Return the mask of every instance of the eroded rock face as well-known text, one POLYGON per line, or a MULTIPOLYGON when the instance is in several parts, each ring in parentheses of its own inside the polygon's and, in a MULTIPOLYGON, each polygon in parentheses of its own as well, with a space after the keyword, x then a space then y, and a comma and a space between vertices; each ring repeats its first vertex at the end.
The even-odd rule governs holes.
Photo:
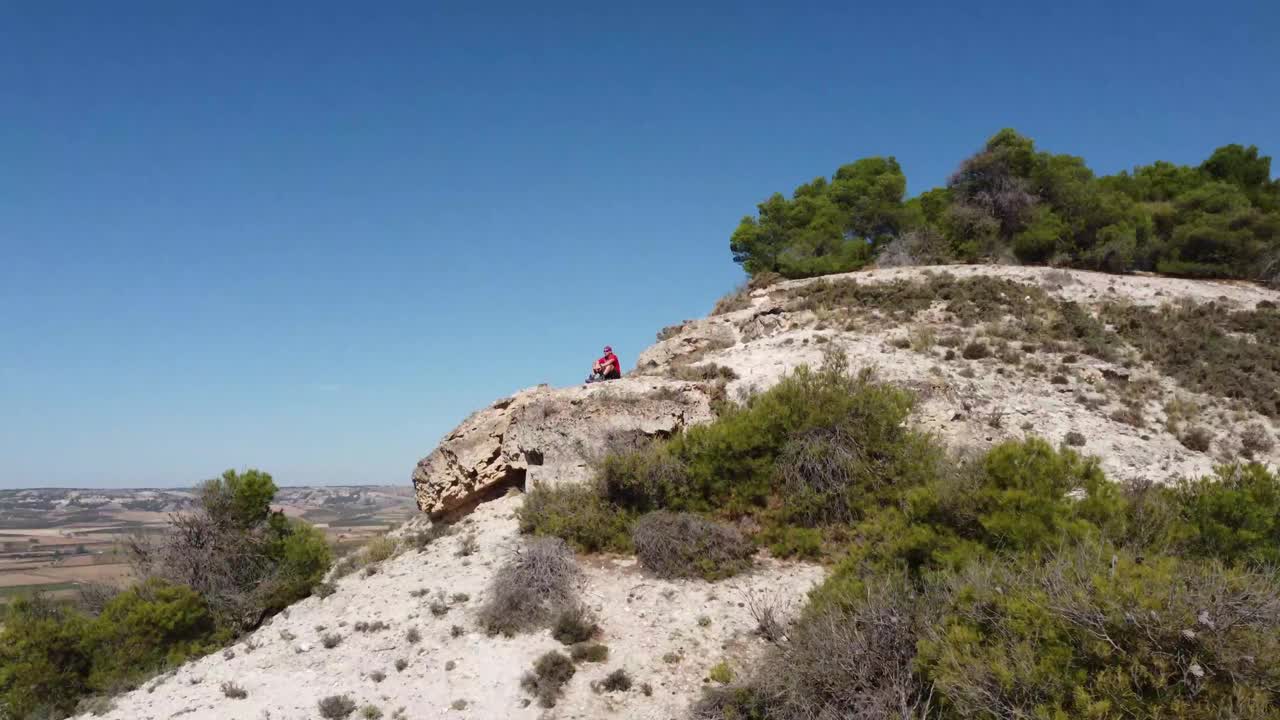
POLYGON ((601 452, 608 437, 622 432, 664 437, 688 425, 709 421, 712 416, 708 392, 700 385, 654 377, 630 377, 615 381, 558 389, 543 385, 517 392, 470 416, 445 437, 432 453, 418 463, 413 475, 419 509, 436 517, 466 509, 513 486, 530 488, 543 483, 583 482, 590 478, 589 460, 601 452))

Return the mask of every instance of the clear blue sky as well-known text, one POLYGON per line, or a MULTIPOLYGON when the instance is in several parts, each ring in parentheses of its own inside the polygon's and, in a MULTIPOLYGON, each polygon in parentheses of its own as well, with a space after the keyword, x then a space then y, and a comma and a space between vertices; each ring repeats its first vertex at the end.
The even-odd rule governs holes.
POLYGON ((702 314, 742 277, 728 255, 727 235, 756 202, 861 156, 892 153, 902 163, 913 194, 936 184, 1001 126, 1017 127, 1047 149, 1083 155, 1099 173, 1160 159, 1197 163, 1217 145, 1241 141, 1280 154, 1280 4, 1272 0, 1201 2, 638 3, 621 10, 618 3, 50 2, 0 2, 0 487, 184 485, 232 467, 261 466, 284 484, 405 483, 417 459, 470 410, 524 386, 579 381, 604 342, 614 344, 628 367, 661 326, 702 314))

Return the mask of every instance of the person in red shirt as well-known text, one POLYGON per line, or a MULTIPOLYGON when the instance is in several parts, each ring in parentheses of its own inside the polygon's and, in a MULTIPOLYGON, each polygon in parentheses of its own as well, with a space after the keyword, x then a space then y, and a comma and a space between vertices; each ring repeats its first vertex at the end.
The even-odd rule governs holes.
POLYGON ((590 383, 599 381, 617 379, 621 378, 621 369, 620 362, 610 346, 605 346, 603 352, 605 354, 594 363, 591 376, 589 376, 586 382, 590 383))

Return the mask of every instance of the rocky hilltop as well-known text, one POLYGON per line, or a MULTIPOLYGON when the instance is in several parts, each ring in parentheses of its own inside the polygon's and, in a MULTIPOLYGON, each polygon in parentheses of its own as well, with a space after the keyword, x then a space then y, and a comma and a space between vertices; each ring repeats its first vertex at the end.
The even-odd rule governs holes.
POLYGON ((1161 481, 1208 472, 1218 460, 1256 452, 1275 462, 1275 452, 1245 447, 1250 426, 1269 434, 1280 394, 1272 394, 1269 404, 1243 402, 1239 388, 1216 389, 1213 382, 1186 382, 1197 374, 1227 374, 1232 368, 1171 366, 1145 335, 1115 333, 1107 321, 1119 317, 1143 319, 1132 310, 1198 307, 1213 315, 1280 301, 1280 293, 1247 283, 1201 281, 1014 266, 948 266, 882 269, 780 283, 739 294, 717 314, 666 328, 624 380, 593 386, 556 389, 540 386, 503 399, 467 418, 412 473, 420 510, 437 515, 471 505, 502 487, 585 480, 589 456, 598 451, 608 431, 661 435, 712 418, 707 398, 764 390, 799 365, 817 366, 825 352, 844 351, 852 367, 874 368, 879 378, 914 389, 918 400, 913 421, 955 446, 979 450, 1006 439, 1034 435, 1074 445, 1100 458, 1110 478, 1161 481))
POLYGON ((485 635, 476 619, 498 567, 518 551, 520 492, 541 484, 589 481, 592 460, 617 439, 661 436, 713 419, 717 405, 769 387, 798 365, 816 365, 830 352, 844 353, 853 368, 872 368, 879 378, 912 389, 917 399, 910 421, 959 449, 981 450, 1005 439, 1037 435, 1097 457, 1111 478, 1161 482, 1209 471, 1218 460, 1246 456, 1274 464, 1280 389, 1269 385, 1280 371, 1264 341, 1275 328, 1248 326, 1248 312, 1280 303, 1280 293, 1251 285, 1015 267, 889 268, 756 288, 722 300, 714 315, 665 328, 624 380, 559 390, 541 385, 500 400, 468 417, 417 465, 412 476, 421 517, 399 531, 406 538, 450 524, 451 534, 334 580, 333 592, 297 604, 228 650, 186 665, 115 701, 108 718, 311 718, 325 696, 345 695, 374 718, 680 718, 722 667, 743 668, 766 648, 751 611, 754 599, 767 595, 774 608, 794 610, 827 570, 822 565, 762 558, 751 572, 718 582, 658 579, 640 571, 634 558, 599 554, 582 558, 581 596, 599 619, 608 663, 583 662, 555 708, 540 709, 521 688, 521 676, 543 652, 563 647, 546 630, 509 637, 485 635), (627 670, 637 683, 630 692, 602 692, 602 681, 615 667, 627 670))

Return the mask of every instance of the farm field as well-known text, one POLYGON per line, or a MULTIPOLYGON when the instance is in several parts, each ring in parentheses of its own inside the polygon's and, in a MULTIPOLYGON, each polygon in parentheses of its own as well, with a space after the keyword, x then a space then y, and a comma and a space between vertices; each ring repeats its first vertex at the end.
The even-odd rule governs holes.
MULTIPOLYGON (((59 489, 29 489, 25 490, 0 490, 0 604, 27 593, 42 592, 56 598, 72 598, 83 584, 125 585, 130 581, 131 571, 121 543, 134 533, 166 533, 171 515, 191 508, 195 493, 185 489, 89 490, 59 489)), ((403 522, 417 512, 411 487, 353 486, 345 487, 282 487, 277 495, 276 508, 322 528, 336 549, 352 547, 403 522)))

